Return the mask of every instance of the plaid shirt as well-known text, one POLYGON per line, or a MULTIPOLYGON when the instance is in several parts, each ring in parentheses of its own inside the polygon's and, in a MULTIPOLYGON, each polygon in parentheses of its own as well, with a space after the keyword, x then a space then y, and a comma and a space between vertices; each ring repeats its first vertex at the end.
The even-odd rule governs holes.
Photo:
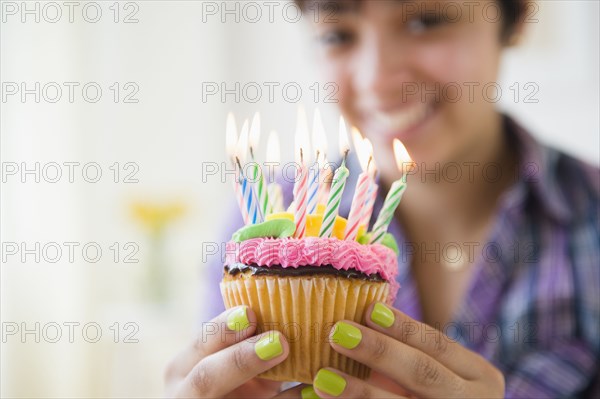
MULTIPOLYGON (((557 397, 600 397, 600 171, 560 152, 542 145, 511 119, 505 117, 505 132, 518 151, 521 172, 515 182, 500 198, 496 212, 495 223, 486 245, 478 248, 470 283, 452 322, 441 328, 447 335, 489 360, 504 373, 506 380, 506 397, 524 398, 557 397)), ((411 259, 406 250, 411 245, 405 240, 401 225, 395 219, 388 229, 396 238, 401 249, 398 280, 401 286, 394 306, 415 319, 421 320, 419 296, 410 268, 411 259)), ((217 287, 222 275, 222 256, 215 256, 209 264, 210 288, 217 287)), ((224 309, 218 288, 212 291, 215 315, 224 309)), ((340 214, 348 214, 352 190, 345 190, 340 214)), ((350 162, 351 175, 346 187, 354 187, 357 175, 356 163, 350 162)), ((242 222, 237 215, 226 235, 225 242, 242 222)), ((288 183, 284 188, 285 203, 291 202, 292 188, 288 183)), ((381 193, 375 205, 374 216, 381 208, 385 193, 381 193)))

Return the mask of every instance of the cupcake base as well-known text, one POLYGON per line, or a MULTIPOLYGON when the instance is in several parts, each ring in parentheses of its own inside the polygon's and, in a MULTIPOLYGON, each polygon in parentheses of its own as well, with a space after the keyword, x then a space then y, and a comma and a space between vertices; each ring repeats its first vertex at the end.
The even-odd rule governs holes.
POLYGON ((361 323, 366 307, 372 302, 377 301, 387 302, 389 290, 389 283, 382 281, 372 281, 328 275, 293 277, 269 276, 257 276, 250 273, 240 273, 233 276, 226 272, 220 286, 226 308, 247 304, 257 315, 257 333, 276 329, 286 336, 290 349, 288 359, 258 376, 263 378, 280 381, 296 381, 310 384, 319 369, 323 367, 332 367, 364 380, 369 377, 371 371, 368 367, 334 351, 329 344, 329 333, 335 322, 345 319, 361 323))

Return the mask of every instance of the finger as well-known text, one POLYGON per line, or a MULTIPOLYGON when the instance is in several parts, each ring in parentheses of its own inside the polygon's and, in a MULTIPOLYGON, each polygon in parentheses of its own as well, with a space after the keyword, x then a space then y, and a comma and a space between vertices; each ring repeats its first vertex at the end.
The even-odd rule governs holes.
POLYGON ((232 391, 252 378, 282 362, 289 355, 289 346, 285 337, 279 331, 269 331, 250 338, 203 358, 192 370, 178 388, 177 395, 185 397, 220 397, 232 391))
POLYGON ((201 330, 193 342, 174 358, 167 369, 166 376, 167 382, 180 379, 186 376, 197 363, 204 357, 221 350, 245 339, 252 335, 256 329, 256 317, 253 311, 247 306, 237 306, 223 312, 210 321, 203 323, 201 330))
POLYGON ((331 346, 338 352, 356 360, 388 376, 409 391, 421 396, 459 396, 464 392, 465 380, 428 355, 419 350, 365 326, 345 320, 336 323, 332 329, 329 337, 331 346))
POLYGON ((298 398, 307 399, 314 399, 318 398, 312 386, 305 384, 300 384, 285 390, 277 394, 273 399, 300 399, 298 398))
POLYGON ((317 373, 313 381, 313 387, 318 396, 322 398, 333 398, 342 396, 345 398, 373 398, 377 397, 394 398, 401 398, 401 397, 377 387, 355 377, 349 375, 333 368, 322 368, 317 373))
POLYGON ((249 397, 251 396, 259 398, 269 398, 278 393, 282 390, 283 381, 273 381, 258 377, 251 379, 234 390, 229 392, 224 398, 232 398, 249 397))
POLYGON ((406 389, 400 385, 395 381, 386 375, 379 372, 375 370, 371 370, 370 377, 366 381, 370 384, 400 396, 408 396, 411 394, 406 389))
POLYGON ((481 369, 473 365, 482 364, 483 357, 465 348, 442 332, 424 323, 414 320, 398 310, 379 302, 368 305, 365 315, 366 325, 413 348, 417 349, 433 358, 462 377, 469 380, 478 379, 481 375, 481 369))

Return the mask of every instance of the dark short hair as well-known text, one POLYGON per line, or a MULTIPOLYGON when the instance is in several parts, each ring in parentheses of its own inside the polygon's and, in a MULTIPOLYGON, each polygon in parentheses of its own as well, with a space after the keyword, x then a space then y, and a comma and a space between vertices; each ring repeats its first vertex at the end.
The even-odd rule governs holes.
MULTIPOLYGON (((518 25, 519 21, 523 18, 528 6, 528 4, 532 0, 494 0, 499 3, 503 18, 502 37, 503 40, 508 40, 514 32, 515 27, 518 25)), ((317 0, 293 0, 303 10, 308 2, 312 1, 319 1, 317 0)), ((326 3, 329 0, 320 0, 326 3)))

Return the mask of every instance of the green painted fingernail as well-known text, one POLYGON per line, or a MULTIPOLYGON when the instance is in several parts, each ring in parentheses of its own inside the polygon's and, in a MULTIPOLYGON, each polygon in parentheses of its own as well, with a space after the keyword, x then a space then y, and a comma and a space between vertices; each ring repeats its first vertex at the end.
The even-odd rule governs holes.
POLYGON ((346 386, 346 382, 344 378, 336 373, 326 369, 320 369, 317 373, 313 382, 314 387, 330 395, 335 396, 339 396, 344 390, 346 386))
POLYGON ((382 327, 387 328, 393 325, 395 318, 394 314, 391 309, 385 305, 379 302, 374 305, 371 315, 371 320, 382 327))
POLYGON ((331 338, 333 342, 345 348, 350 349, 354 348, 361 342, 362 336, 361 330, 354 326, 350 324, 341 321, 334 324, 333 332, 331 338))
POLYGON ((304 399, 320 399, 320 398, 316 393, 313 387, 311 386, 305 386, 301 391, 301 398, 304 399))
POLYGON ((242 306, 233 310, 228 314, 227 319, 227 326, 230 330, 237 331, 241 331, 248 327, 250 324, 249 320, 247 316, 247 306, 242 306))
POLYGON ((268 333, 258 341, 256 343, 254 347, 255 351, 259 358, 266 361, 275 358, 283 353, 283 348, 281 344, 280 339, 279 332, 274 331, 268 333))

